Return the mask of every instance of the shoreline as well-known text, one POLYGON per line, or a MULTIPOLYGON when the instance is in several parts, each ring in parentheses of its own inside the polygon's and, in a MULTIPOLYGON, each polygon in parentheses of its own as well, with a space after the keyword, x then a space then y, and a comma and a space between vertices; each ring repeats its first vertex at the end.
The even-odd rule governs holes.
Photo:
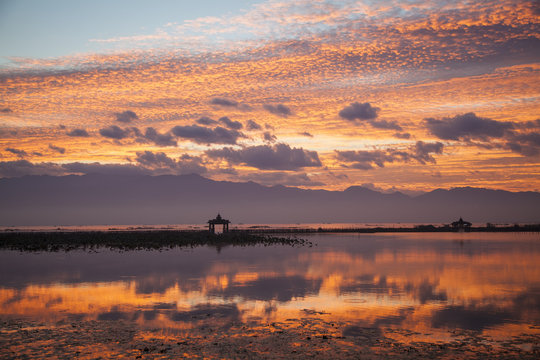
POLYGON ((269 234, 256 234, 244 232, 231 232, 220 234, 215 234, 205 231, 154 230, 156 231, 96 231, 46 232, 6 232, 0 233, 0 249, 24 251, 51 251, 96 250, 102 248, 124 251, 131 250, 157 250, 170 249, 178 247, 192 248, 202 246, 212 246, 218 249, 225 246, 251 246, 258 245, 267 246, 271 245, 302 246, 312 246, 311 242, 295 237, 273 236, 269 234))
MULTIPOLYGON (((436 232, 523 232, 540 232, 540 223, 535 224, 495 225, 488 224, 487 226, 474 226, 462 228, 455 228, 447 225, 420 224, 412 226, 399 226, 345 227, 289 227, 277 226, 273 227, 268 225, 262 226, 253 226, 245 228, 233 228, 229 229, 228 234, 249 234, 314 233, 410 233, 419 232, 423 233, 436 232)), ((72 228, 59 226, 51 229, 29 229, 12 227, 0 229, 0 237, 4 234, 62 234, 75 233, 79 234, 92 233, 96 234, 113 233, 130 233, 134 234, 143 233, 167 233, 190 234, 198 234, 202 236, 210 233, 204 229, 182 229, 165 227, 143 226, 131 226, 127 228, 114 227, 110 227, 106 229, 96 229, 72 228)), ((218 236, 222 234, 214 234, 218 236)))
POLYGON ((180 230, 176 229, 134 230, 77 231, 64 231, 60 230, 48 231, 19 231, 13 230, 0 232, 0 249, 24 251, 53 251, 96 250, 100 248, 106 248, 123 251, 128 250, 159 250, 186 247, 212 246, 218 249, 227 246, 253 246, 257 245, 268 246, 274 245, 299 246, 314 246, 311 242, 300 237, 304 234, 329 233, 354 233, 363 234, 386 233, 422 233, 503 232, 507 233, 516 232, 540 232, 540 224, 536 225, 518 225, 503 227, 472 227, 464 229, 455 229, 448 226, 420 225, 412 228, 408 227, 340 228, 275 228, 233 229, 226 233, 214 234, 204 230, 180 230))
POLYGON ((325 228, 321 227, 317 228, 261 228, 253 229, 231 230, 231 231, 251 233, 274 233, 279 234, 286 233, 297 234, 306 233, 413 233, 417 232, 422 233, 446 233, 453 232, 457 233, 462 232, 540 232, 540 224, 524 225, 516 225, 509 226, 497 226, 473 227, 462 229, 456 229, 449 226, 419 225, 412 227, 381 227, 359 228, 325 228))

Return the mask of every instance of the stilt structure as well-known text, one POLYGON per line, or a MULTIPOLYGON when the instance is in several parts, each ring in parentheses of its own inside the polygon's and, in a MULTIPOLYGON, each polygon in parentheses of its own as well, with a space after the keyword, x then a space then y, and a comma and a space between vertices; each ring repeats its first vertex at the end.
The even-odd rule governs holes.
POLYGON ((460 217, 458 221, 456 221, 451 224, 454 229, 458 231, 461 231, 470 230, 472 223, 465 221, 460 217))
POLYGON ((229 231, 229 227, 230 221, 226 219, 223 219, 219 213, 218 214, 215 219, 212 219, 208 220, 209 228, 209 232, 214 233, 215 233, 215 225, 223 225, 223 230, 222 228, 223 233, 225 233, 229 231))

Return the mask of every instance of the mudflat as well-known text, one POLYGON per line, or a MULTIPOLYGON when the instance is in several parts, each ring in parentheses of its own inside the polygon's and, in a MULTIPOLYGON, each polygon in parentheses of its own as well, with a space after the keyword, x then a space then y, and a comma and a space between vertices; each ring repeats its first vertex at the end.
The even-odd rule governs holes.
POLYGON ((432 334, 424 334, 388 327, 377 328, 352 326, 345 323, 332 321, 331 314, 306 313, 305 318, 265 324, 255 321, 224 323, 214 316, 203 314, 191 319, 190 324, 184 329, 143 329, 133 322, 124 320, 94 321, 62 321, 50 324, 21 319, 3 319, 0 323, 0 359, 24 358, 33 359, 51 358, 68 359, 122 358, 135 359, 139 358, 166 359, 187 358, 202 359, 304 359, 308 358, 317 359, 428 359, 538 359, 540 355, 540 334, 525 334, 508 339, 497 340, 473 331, 457 330, 449 333, 448 338, 438 341, 419 340, 424 335, 426 339, 432 334))

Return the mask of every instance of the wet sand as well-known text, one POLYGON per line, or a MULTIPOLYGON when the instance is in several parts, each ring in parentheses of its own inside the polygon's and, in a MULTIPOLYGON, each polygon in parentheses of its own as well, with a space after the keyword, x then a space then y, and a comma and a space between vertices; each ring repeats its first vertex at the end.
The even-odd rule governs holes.
POLYGON ((479 332, 458 330, 450 331, 448 339, 441 341, 418 341, 429 338, 430 334, 422 334, 390 327, 364 327, 332 321, 331 314, 320 314, 315 312, 300 319, 288 319, 282 322, 262 323, 256 319, 240 322, 227 322, 208 314, 202 314, 192 319, 183 330, 142 328, 132 321, 61 321, 54 324, 39 323, 31 320, 2 318, 0 324, 0 359, 22 358, 27 359, 86 359, 107 358, 146 359, 173 359, 182 358, 205 359, 382 359, 390 358, 399 359, 540 359, 540 335, 523 334, 502 340, 495 340, 479 332))

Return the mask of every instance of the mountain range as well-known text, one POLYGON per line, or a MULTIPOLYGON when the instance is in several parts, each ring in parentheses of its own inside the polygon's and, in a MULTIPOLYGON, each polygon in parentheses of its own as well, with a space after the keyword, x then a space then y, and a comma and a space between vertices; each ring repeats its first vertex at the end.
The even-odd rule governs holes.
POLYGON ((352 186, 343 191, 309 190, 278 185, 270 187, 251 182, 231 182, 211 180, 198 175, 165 175, 161 176, 88 174, 80 176, 30 176, 0 179, 0 226, 90 225, 135 224, 203 224, 219 212, 234 224, 281 223, 329 223, 333 222, 368 223, 401 222, 408 223, 449 223, 461 217, 474 223, 491 222, 495 223, 540 222, 540 192, 514 192, 466 187, 447 190, 439 189, 413 197, 399 192, 382 193, 358 186, 352 186))

